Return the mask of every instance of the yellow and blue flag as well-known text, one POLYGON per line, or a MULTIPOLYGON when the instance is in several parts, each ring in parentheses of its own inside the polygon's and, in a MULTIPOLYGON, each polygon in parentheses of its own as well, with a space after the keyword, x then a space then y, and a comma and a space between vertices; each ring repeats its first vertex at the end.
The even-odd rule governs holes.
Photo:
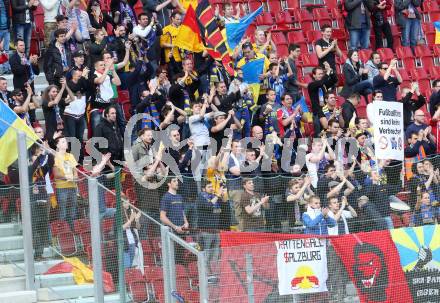
POLYGON ((0 173, 7 174, 9 166, 18 159, 17 135, 17 131, 23 131, 27 137, 26 144, 28 148, 39 139, 35 133, 25 122, 25 121, 18 117, 12 109, 8 105, 1 101, 0 102, 0 173))
POLYGON ((250 61, 245 64, 240 68, 243 72, 243 82, 247 83, 252 91, 253 95, 254 102, 257 102, 259 96, 260 90, 260 82, 259 75, 263 74, 264 68, 264 58, 260 58, 262 59, 258 59, 250 61))
POLYGON ((233 51, 239 44, 245 33, 250 24, 254 21, 257 16, 261 14, 263 10, 263 5, 260 8, 242 18, 237 22, 227 23, 225 24, 226 34, 227 43, 230 51, 233 51))
POLYGON ((433 24, 435 28, 436 33, 435 36, 435 44, 440 44, 440 21, 436 21, 434 22, 433 23, 433 24))
POLYGON ((294 109, 299 106, 300 106, 301 111, 304 113, 308 113, 309 111, 309 109, 306 103, 306 101, 303 95, 293 106, 294 109))

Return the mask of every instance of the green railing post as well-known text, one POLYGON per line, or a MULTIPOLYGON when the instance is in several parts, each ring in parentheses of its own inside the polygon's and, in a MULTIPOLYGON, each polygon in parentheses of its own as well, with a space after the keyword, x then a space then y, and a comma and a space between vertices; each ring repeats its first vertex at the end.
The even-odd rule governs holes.
POLYGON ((121 169, 119 168, 115 175, 115 183, 116 205, 116 218, 117 234, 118 256, 118 269, 120 302, 125 303, 126 301, 126 293, 124 271, 124 265, 123 261, 124 253, 124 243, 122 225, 123 225, 122 218, 122 210, 121 187, 121 169))

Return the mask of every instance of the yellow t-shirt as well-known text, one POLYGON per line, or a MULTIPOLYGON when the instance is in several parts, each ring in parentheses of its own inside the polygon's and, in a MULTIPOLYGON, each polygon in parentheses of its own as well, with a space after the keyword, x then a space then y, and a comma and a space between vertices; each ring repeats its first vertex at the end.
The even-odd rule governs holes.
POLYGON ((55 159, 54 168, 58 170, 58 175, 61 175, 61 178, 57 179, 56 177, 55 182, 56 188, 76 188, 76 181, 65 181, 68 180, 73 180, 75 176, 75 169, 78 164, 73 155, 69 153, 62 155, 56 154, 55 159))
POLYGON ((259 48, 262 48, 255 43, 251 44, 253 45, 253 49, 254 49, 256 53, 258 53, 262 54, 266 56, 271 52, 272 48, 273 47, 269 44, 263 51, 259 48))
MULTIPOLYGON (((176 38, 179 32, 180 26, 176 27, 170 24, 164 27, 162 33, 163 33, 160 38, 160 45, 164 50, 165 61, 168 63, 170 61, 169 57, 169 53, 171 50, 171 48, 165 47, 162 45, 165 43, 169 44, 173 44, 173 42, 176 38)), ((175 61, 177 62, 181 62, 181 57, 179 49, 177 47, 173 47, 173 56, 175 61)))
MULTIPOLYGON (((222 172, 212 168, 208 168, 206 174, 207 181, 212 183, 214 192, 218 196, 220 192, 220 185, 223 184, 225 188, 226 186, 226 178, 224 172, 222 172)), ((226 191, 222 197, 223 201, 227 201, 228 199, 228 195, 226 191)))

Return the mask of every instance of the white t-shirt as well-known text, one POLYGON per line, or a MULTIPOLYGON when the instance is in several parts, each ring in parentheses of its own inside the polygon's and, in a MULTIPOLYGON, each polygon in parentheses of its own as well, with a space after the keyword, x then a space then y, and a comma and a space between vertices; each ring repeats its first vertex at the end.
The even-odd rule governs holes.
POLYGON ((81 98, 77 98, 75 95, 75 100, 69 103, 66 107, 64 111, 64 113, 65 113, 77 116, 83 115, 85 113, 86 105, 86 96, 82 96, 81 98))
MULTIPOLYGON (((310 157, 314 154, 310 153, 308 154, 307 154, 305 158, 306 160, 306 165, 309 175, 311 179, 311 183, 315 189, 316 187, 317 189, 318 178, 319 180, 318 175, 319 161, 315 163, 311 162, 310 159, 310 157)), ((324 156, 327 159, 329 159, 329 157, 328 153, 325 153, 324 156)))
MULTIPOLYGON (((337 221, 337 224, 333 227, 328 227, 328 235, 338 235, 339 233, 338 225, 340 224, 344 224, 345 235, 349 233, 348 225, 346 220, 349 219, 353 218, 353 217, 350 211, 344 210, 343 210, 339 221, 337 221)), ((328 217, 335 219, 335 214, 331 211, 328 212, 328 217)))
MULTIPOLYGON (((101 98, 106 101, 107 101, 114 97, 114 93, 112 85, 111 78, 109 75, 106 75, 106 77, 103 83, 99 85, 99 89, 101 98)), ((96 71, 95 72, 95 76, 96 74, 98 78, 102 76, 102 74, 96 71)))

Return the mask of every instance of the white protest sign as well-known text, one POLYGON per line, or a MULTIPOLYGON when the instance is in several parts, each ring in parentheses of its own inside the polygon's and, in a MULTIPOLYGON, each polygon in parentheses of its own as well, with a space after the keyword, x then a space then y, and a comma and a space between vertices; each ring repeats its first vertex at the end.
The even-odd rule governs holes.
POLYGON ((300 294, 322 292, 327 291, 326 283, 328 276, 327 266, 326 243, 326 239, 310 238, 305 239, 295 239, 275 242, 277 249, 277 266, 279 286, 279 295, 300 294))
POLYGON ((374 101, 370 106, 372 106, 371 116, 369 118, 373 125, 374 129, 374 136, 375 154, 378 159, 385 159, 404 160, 404 139, 403 116, 403 103, 398 102, 374 101))

